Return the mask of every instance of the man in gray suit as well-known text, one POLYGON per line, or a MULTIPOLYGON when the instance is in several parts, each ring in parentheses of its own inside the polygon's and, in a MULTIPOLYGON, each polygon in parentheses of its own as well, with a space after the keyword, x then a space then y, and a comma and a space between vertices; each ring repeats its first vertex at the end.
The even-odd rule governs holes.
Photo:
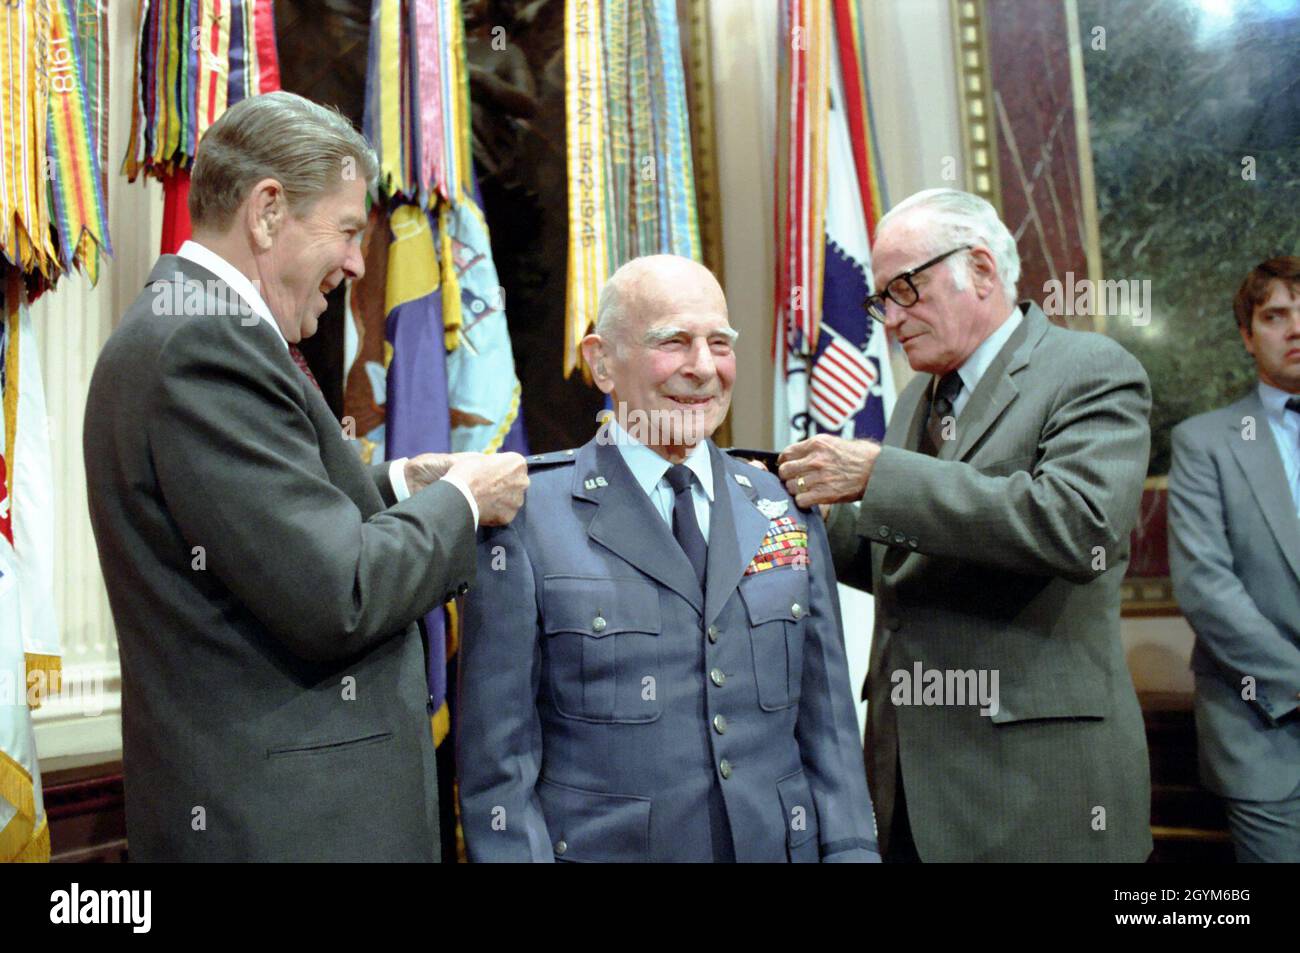
POLYGON ((437 860, 439 848, 437 793, 422 644, 415 620, 472 583, 474 528, 507 522, 521 503, 528 476, 521 456, 429 455, 366 468, 297 358, 295 343, 314 332, 329 289, 364 272, 360 248, 367 182, 377 174, 375 156, 342 116, 287 93, 273 93, 232 106, 205 134, 194 165, 189 202, 195 236, 173 256, 164 256, 99 357, 89 392, 84 437, 90 513, 118 635, 123 675, 123 733, 127 832, 132 860, 437 860))
POLYGON ((1236 294, 1233 308, 1241 337, 1257 366, 1258 386, 1235 404, 1188 419, 1173 430, 1173 457, 1168 487, 1171 572, 1177 600, 1197 636, 1192 658, 1200 772, 1205 785, 1224 799, 1236 853, 1240 861, 1300 861, 1300 256, 1270 259, 1252 270, 1236 294))
POLYGON ((601 294, 597 329, 582 342, 596 384, 614 400, 615 416, 581 449, 534 457, 527 501, 513 525, 484 532, 479 548, 478 585, 467 603, 461 652, 457 748, 463 826, 469 855, 475 861, 863 861, 878 860, 827 542, 819 516, 798 511, 774 475, 721 453, 708 438, 727 414, 735 371, 734 338, 721 288, 705 268, 686 259, 652 255, 620 267, 601 294))
POLYGON ((966 193, 939 188, 911 196, 881 220, 872 254, 876 289, 866 307, 900 342, 917 374, 898 399, 883 444, 818 435, 784 450, 779 472, 800 505, 855 502, 833 507, 828 527, 839 580, 875 592, 876 624, 864 694, 869 703, 865 755, 886 861, 1143 860, 1151 850, 1149 769, 1143 722, 1120 642, 1120 589, 1149 454, 1147 375, 1133 357, 1104 335, 1063 331, 1031 303, 1014 305, 1020 265, 1013 238, 988 202, 966 193))

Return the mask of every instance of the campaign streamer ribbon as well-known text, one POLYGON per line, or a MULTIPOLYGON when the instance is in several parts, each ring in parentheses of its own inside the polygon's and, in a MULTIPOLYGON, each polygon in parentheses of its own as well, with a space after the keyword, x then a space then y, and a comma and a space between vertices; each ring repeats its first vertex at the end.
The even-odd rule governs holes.
POLYGON ((779 60, 778 144, 777 197, 778 270, 776 288, 774 350, 783 346, 789 353, 809 355, 815 350, 820 317, 825 248, 826 133, 829 78, 830 6, 821 0, 783 0, 782 13, 784 42, 779 60))
POLYGON ((604 78, 602 48, 601 6, 598 0, 567 0, 565 9, 566 147, 569 180, 568 201, 569 243, 564 373, 567 378, 580 363, 580 341, 595 321, 598 294, 609 273, 604 164, 604 78))

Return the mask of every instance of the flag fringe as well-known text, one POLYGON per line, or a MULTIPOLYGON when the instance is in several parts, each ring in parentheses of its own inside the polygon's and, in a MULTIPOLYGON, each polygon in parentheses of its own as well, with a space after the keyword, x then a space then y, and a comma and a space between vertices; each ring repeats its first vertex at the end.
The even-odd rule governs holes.
POLYGON ((51 854, 48 821, 45 817, 33 833, 30 820, 19 815, 14 817, 6 827, 0 831, 0 863, 49 863, 51 854))
POLYGON ((25 653, 26 667, 26 684, 28 688, 28 700, 30 708, 34 710, 40 707, 49 695, 58 695, 62 686, 62 660, 60 656, 34 653, 25 653))
POLYGON ((34 785, 32 775, 29 771, 5 752, 0 749, 0 798, 14 806, 20 816, 25 818, 30 822, 34 822, 36 817, 34 785))

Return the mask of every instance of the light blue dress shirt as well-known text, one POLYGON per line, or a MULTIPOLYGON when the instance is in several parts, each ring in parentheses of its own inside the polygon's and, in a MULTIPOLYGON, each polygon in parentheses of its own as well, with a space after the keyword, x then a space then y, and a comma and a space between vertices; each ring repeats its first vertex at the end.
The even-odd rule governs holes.
MULTIPOLYGON (((671 462, 632 437, 613 420, 607 433, 615 439, 618 450, 637 482, 665 521, 671 527, 675 495, 666 477, 671 462)), ((709 539, 710 509, 714 494, 713 474, 707 442, 701 441, 690 452, 684 462, 697 478, 692 484, 692 494, 698 523, 705 540, 709 539)))
POLYGON ((1299 395, 1290 394, 1261 381, 1258 385, 1258 394, 1265 407, 1268 421, 1283 463, 1287 485, 1290 489, 1297 514, 1300 515, 1300 414, 1285 409, 1287 401, 1299 395))
POLYGON ((982 378, 998 354, 1011 336, 1023 321, 1023 315, 1019 307, 1015 307, 1004 323, 981 343, 957 372, 964 386, 953 402, 953 418, 958 418, 982 378))

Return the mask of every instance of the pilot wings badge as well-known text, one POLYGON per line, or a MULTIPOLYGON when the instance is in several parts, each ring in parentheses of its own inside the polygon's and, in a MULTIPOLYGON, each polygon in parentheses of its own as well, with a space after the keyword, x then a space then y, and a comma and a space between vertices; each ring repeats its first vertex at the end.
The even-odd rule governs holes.
POLYGON ((762 514, 770 520, 775 519, 785 514, 788 509, 788 501, 776 501, 764 498, 759 498, 755 504, 762 514))

